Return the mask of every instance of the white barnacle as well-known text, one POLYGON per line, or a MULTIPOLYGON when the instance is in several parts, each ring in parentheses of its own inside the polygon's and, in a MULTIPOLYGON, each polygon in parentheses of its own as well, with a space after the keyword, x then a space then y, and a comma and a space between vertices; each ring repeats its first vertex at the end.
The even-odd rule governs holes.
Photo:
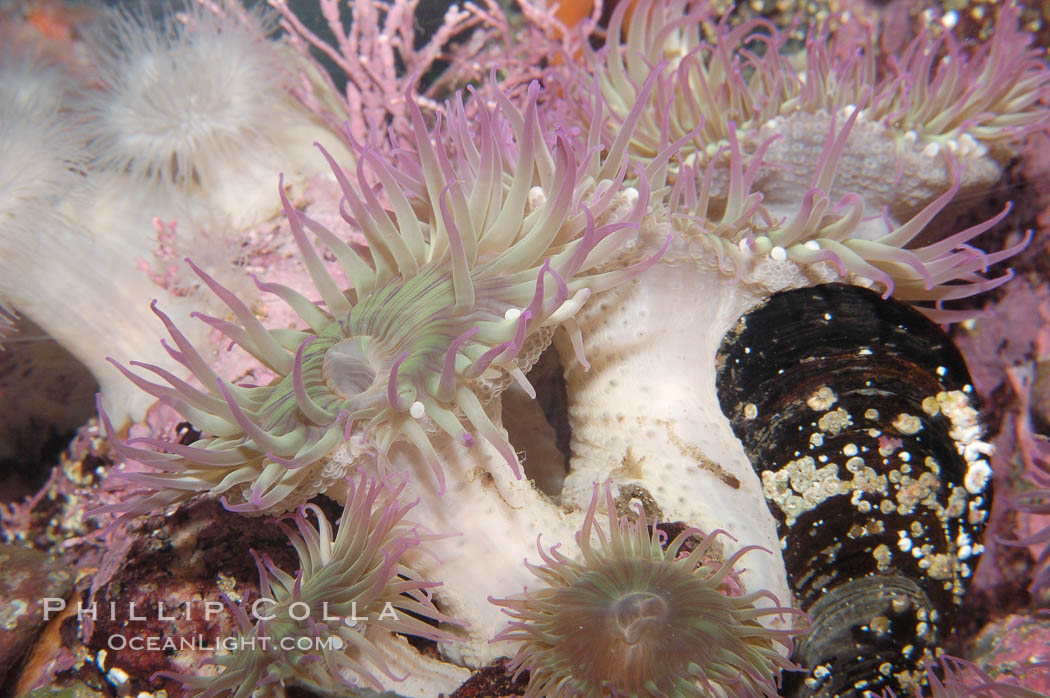
POLYGON ((984 460, 979 460, 969 463, 964 479, 964 485, 969 493, 976 495, 983 492, 991 476, 992 472, 988 461, 984 460))
POLYGON ((900 413, 891 424, 901 433, 907 435, 913 435, 919 432, 922 428, 922 421, 917 417, 907 413, 900 413))
POLYGON ((838 400, 837 396, 831 388, 827 386, 822 386, 808 399, 806 404, 815 411, 826 411, 838 400))

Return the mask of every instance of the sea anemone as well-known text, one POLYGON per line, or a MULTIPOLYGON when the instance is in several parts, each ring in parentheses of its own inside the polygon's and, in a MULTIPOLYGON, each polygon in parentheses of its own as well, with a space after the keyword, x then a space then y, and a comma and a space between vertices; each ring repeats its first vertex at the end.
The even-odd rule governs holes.
MULTIPOLYGON (((195 29, 180 25, 176 19, 152 22, 112 9, 95 29, 95 75, 76 74, 35 57, 15 55, 5 46, 0 56, 0 294, 12 308, 32 320, 87 367, 98 381, 109 416, 122 427, 128 417, 140 419, 153 399, 131 386, 106 361, 106 355, 141 358, 173 371, 179 366, 159 348, 151 331, 143 332, 151 317, 141 299, 159 295, 171 315, 181 322, 189 317, 189 304, 175 299, 138 268, 142 259, 153 259, 152 218, 157 215, 183 220, 182 231, 195 229, 184 216, 192 199, 201 220, 257 221, 272 216, 273 201, 268 197, 262 213, 255 198, 271 183, 279 161, 294 164, 288 148, 271 141, 261 148, 259 139, 269 134, 297 142, 308 130, 291 119, 297 106, 273 79, 279 65, 273 57, 245 74, 231 70, 251 45, 257 58, 276 50, 239 20, 219 20, 200 10, 183 16, 195 29), (205 120, 199 114, 187 122, 193 106, 202 104, 196 92, 229 73, 254 84, 236 83, 258 100, 254 127, 244 114, 226 113, 225 118, 242 128, 225 140, 188 134, 205 120), (164 178, 158 164, 184 173, 196 166, 190 159, 223 167, 221 173, 203 183, 208 190, 164 178), (220 207, 214 204, 233 185, 245 187, 220 207), (202 36, 210 37, 212 55, 200 55, 202 36), (172 112, 167 122, 157 116, 167 108, 172 112), (149 113, 133 119, 134 107, 149 113), (171 105, 176 89, 183 103, 171 105), (199 196, 215 197, 203 204, 199 196)), ((219 102, 239 92, 219 84, 219 102)))
POLYGON ((212 662, 224 668, 217 678, 169 675, 206 696, 228 695, 245 698, 257 690, 299 685, 329 688, 335 686, 384 688, 376 672, 396 682, 406 679, 395 675, 388 655, 393 633, 444 641, 451 637, 435 625, 449 620, 432 605, 429 590, 438 583, 426 581, 402 562, 405 554, 426 540, 406 517, 412 506, 398 502, 404 485, 391 487, 363 477, 348 482, 348 494, 336 533, 320 508, 312 504, 300 506, 293 518, 295 530, 281 523, 300 559, 300 568, 293 576, 280 569, 267 557, 255 556, 260 578, 260 597, 250 607, 252 619, 243 605, 233 607, 240 633, 234 652, 217 656, 212 662), (309 522, 311 513, 318 523, 309 522))
POLYGON ((85 92, 81 106, 90 135, 91 170, 114 177, 108 186, 124 191, 131 187, 154 195, 142 205, 151 208, 150 215, 174 216, 173 209, 243 227, 264 220, 278 211, 268 191, 274 172, 283 168, 292 179, 315 173, 314 156, 308 146, 323 130, 311 127, 311 118, 284 89, 292 74, 282 62, 279 45, 266 39, 274 24, 272 17, 231 8, 221 15, 196 3, 186 3, 185 8, 167 7, 157 16, 144 4, 137 9, 111 8, 87 32, 87 44, 99 87, 85 92))
POLYGON ((2 51, 0 55, 0 232, 0 309, 0 349, 5 338, 15 333, 17 312, 8 298, 19 291, 14 282, 14 267, 8 267, 7 259, 13 256, 19 237, 26 234, 43 215, 54 209, 57 200, 75 178, 70 172, 68 157, 75 158, 81 150, 74 131, 62 127, 56 116, 63 103, 68 86, 62 72, 40 65, 36 60, 2 51))
POLYGON ((11 297, 23 295, 15 283, 17 266, 30 251, 18 248, 30 246, 20 238, 54 234, 53 228, 64 230, 74 224, 66 218, 63 207, 72 191, 78 189, 85 157, 82 131, 66 119, 72 82, 62 71, 30 56, 15 56, 3 51, 0 55, 0 244, 2 251, 0 292, 11 297))
MULTIPOLYGON (((28 318, 77 358, 94 376, 104 393, 106 405, 121 424, 129 413, 139 418, 152 400, 130 386, 105 362, 105 351, 132 356, 155 356, 155 338, 136 330, 142 324, 129 317, 128 306, 158 289, 134 268, 134 258, 128 258, 123 241, 95 235, 83 223, 92 200, 85 174, 87 159, 84 133, 71 110, 76 83, 68 73, 34 56, 13 55, 0 49, 0 303, 12 312, 0 311, 0 336, 8 330, 13 311, 28 318)), ((154 357, 161 364, 167 357, 154 357)))
MULTIPOLYGON (((506 65, 507 93, 488 88, 439 106, 408 83, 427 83, 436 57, 453 59, 437 83, 483 69, 490 54, 536 55, 547 43, 524 46, 505 21, 504 44, 484 46, 481 31, 455 49, 458 17, 499 16, 498 3, 450 7, 439 42, 413 45, 412 0, 356 0, 351 10, 320 0, 334 45, 317 43, 281 0, 271 0, 298 48, 354 69, 344 100, 363 104, 339 139, 350 155, 321 148, 333 176, 315 178, 346 225, 300 205, 297 188, 255 184, 289 162, 287 119, 257 108, 259 100, 288 105, 278 83, 303 65, 275 58, 263 24, 230 5, 207 1, 165 21, 116 10, 92 43, 100 77, 86 102, 93 155, 82 168, 102 193, 77 220, 127 246, 145 216, 177 217, 144 202, 242 222, 281 202, 286 222, 274 226, 267 261, 294 239, 306 289, 268 269, 253 298, 206 262, 220 238, 196 239, 189 268, 225 307, 188 324, 165 298, 151 306, 170 334, 163 361, 117 346, 123 381, 192 423, 182 436, 120 439, 107 404, 101 419, 116 465, 109 473, 143 487, 111 509, 131 518, 203 494, 247 515, 297 511, 284 523, 303 563, 295 576, 260 557, 263 621, 239 615, 243 639, 293 638, 297 645, 268 652, 257 643, 218 660, 220 676, 185 680, 207 694, 279 693, 290 683, 323 693, 363 685, 383 689, 412 669, 416 696, 451 691, 468 668, 486 664, 506 648, 513 672, 530 675, 529 695, 774 695, 800 627, 783 561, 801 550, 779 534, 761 481, 719 403, 717 350, 726 332, 774 292, 841 278, 926 305, 939 320, 953 317, 937 303, 1000 284, 985 267, 1013 250, 986 256, 968 242, 999 218, 937 241, 928 225, 959 193, 997 173, 1014 139, 1044 115, 1048 70, 1031 55, 1007 8, 1001 34, 983 48, 923 36, 888 69, 859 30, 840 40, 816 26, 801 51, 763 19, 733 27, 700 1, 621 2, 603 53, 592 55, 569 38, 542 68, 544 89, 521 79, 523 65, 506 65), (503 428, 514 418, 500 396, 514 383, 531 392, 526 372, 554 335, 564 364, 574 451, 564 485, 541 489, 503 428), (426 660, 399 633, 435 640, 448 681, 428 685, 412 663, 426 660), (212 332, 254 367, 240 374, 219 367, 191 330, 212 332), (258 67, 236 78, 234 111, 224 111, 215 66, 241 71, 241 56, 258 67), (321 491, 347 505, 337 534, 312 497, 321 491), (279 302, 296 316, 286 323, 267 311, 279 302), (645 503, 641 512, 620 518, 630 496, 645 503), (386 622, 380 603, 411 614, 386 622), (362 627, 323 617, 369 617, 362 627), (301 648, 297 640, 336 640, 341 643, 301 648), (435 629, 450 618, 471 625, 435 629)), ((69 255, 46 255, 38 287, 51 283, 55 308, 80 311, 96 345, 109 347, 143 329, 123 303, 68 289, 69 255)), ((84 278, 102 289, 121 262, 87 255, 101 236, 77 238, 84 278)), ((823 529, 850 535, 872 522, 841 493, 825 492, 849 509, 823 529)), ((302 73, 296 92, 307 109, 335 83, 302 73)), ((803 572, 809 580, 827 579, 830 555, 821 551, 803 572)), ((255 230, 231 240, 257 254, 255 230)))
POLYGON ((291 230, 323 305, 287 287, 255 280, 260 290, 278 295, 304 320, 307 329, 266 329, 245 303, 195 266, 194 270, 235 315, 240 324, 197 314, 278 376, 267 386, 232 385, 220 378, 169 319, 154 306, 178 348, 167 351, 197 377, 201 390, 158 367, 137 363, 168 383, 153 383, 120 366, 132 382, 174 408, 209 436, 187 446, 147 438, 122 443, 107 423, 107 433, 119 454, 160 471, 122 475, 147 486, 147 493, 124 506, 129 514, 145 513, 205 491, 222 496, 229 509, 255 513, 284 511, 339 482, 350 465, 373 463, 386 470, 388 449, 398 440, 412 443, 442 492, 445 478, 431 438, 440 431, 469 446, 477 434, 495 446, 518 476, 518 457, 485 408, 513 379, 532 391, 524 375, 561 324, 569 330, 574 347, 583 344, 572 320, 591 293, 619 284, 654 263, 656 255, 631 266, 598 267, 621 252, 647 205, 646 193, 620 187, 627 166, 608 166, 583 145, 560 135, 553 149, 546 144, 536 106, 539 86, 531 85, 524 113, 497 93, 497 108, 481 110, 476 142, 460 101, 450 106, 451 118, 435 127, 432 143, 417 107, 412 110, 416 126, 416 153, 400 151, 389 157, 358 143, 356 184, 322 147, 343 194, 342 216, 369 241, 366 257, 291 205, 282 188, 280 194, 291 230), (342 291, 305 232, 315 232, 353 285, 342 291), (599 180, 606 168, 615 174, 599 180), (134 447, 139 442, 157 451, 134 447))
POLYGON ((32 307, 32 296, 19 281, 17 270, 31 256, 29 240, 42 228, 50 235, 52 228, 64 229, 72 225, 56 210, 77 181, 76 168, 82 165, 83 147, 79 132, 61 118, 71 83, 62 72, 31 56, 16 55, 0 50, 0 253, 0 341, 14 331, 17 305, 32 307))
POLYGON ((643 507, 637 507, 636 518, 618 516, 609 483, 604 486, 608 523, 605 531, 596 522, 600 490, 597 483, 581 530, 576 537, 582 559, 571 559, 554 547, 547 551, 538 546, 543 565, 526 564, 544 585, 511 599, 493 600, 514 620, 495 640, 521 643, 508 668, 518 674, 529 671, 527 698, 539 696, 702 696, 725 691, 734 696, 776 696, 777 675, 794 666, 785 658, 791 649, 791 631, 769 629, 760 624, 761 617, 797 613, 781 606, 770 592, 741 593, 733 577, 734 565, 754 548, 743 548, 722 561, 715 561, 719 531, 706 535, 695 529, 686 529, 670 540, 655 525, 648 527, 643 507), (773 600, 773 607, 759 605, 764 598, 773 600))
POLYGON ((690 166, 684 166, 670 197, 671 216, 697 265, 717 265, 722 272, 744 281, 772 288, 842 279, 858 285, 877 288, 885 295, 913 303, 938 322, 952 322, 971 316, 973 311, 957 311, 943 306, 946 302, 983 293, 999 286, 1013 277, 1012 270, 991 279, 982 275, 989 267, 1015 255, 1029 243, 1030 235, 1011 247, 987 254, 967 243, 1003 220, 1010 206, 994 217, 922 247, 908 247, 959 194, 963 168, 947 155, 944 164, 954 172, 950 187, 901 225, 870 215, 864 196, 853 191, 834 201, 830 195, 851 130, 857 129, 858 110, 839 113, 840 130, 834 116, 808 189, 798 198, 799 206, 781 219, 763 204, 762 187, 756 182, 765 153, 758 153, 745 170, 738 140, 731 125, 729 137, 729 187, 724 204, 711 195, 716 175, 713 162, 696 178, 690 166))
POLYGON ((858 146, 839 184, 847 191, 859 186, 893 197, 909 187, 870 186, 892 172, 912 178, 937 177, 940 181, 918 186, 922 199, 947 186, 951 171, 919 172, 912 151, 931 157, 943 148, 953 151, 968 165, 967 174, 996 177, 999 170, 991 163, 978 163, 993 148, 1003 146, 999 161, 1023 135, 1037 128, 1048 113, 1044 101, 1050 82, 1050 75, 1029 35, 1018 28, 1021 8, 1016 2, 1003 4, 992 41, 967 49, 947 31, 937 40, 924 31, 898 56, 890 57, 881 70, 872 31, 842 31, 830 37, 826 25, 812 27, 802 50, 793 54, 788 48, 789 34, 758 18, 732 27, 726 19, 717 22, 708 4, 689 0, 657 0, 643 12, 631 12, 631 3, 620 3, 611 19, 605 53, 591 53, 587 72, 573 77, 578 84, 595 74, 612 113, 608 128, 616 130, 640 96, 640 87, 654 70, 660 74, 659 86, 648 97, 652 105, 632 135, 632 154, 649 161, 659 153, 663 140, 677 143, 681 162, 699 170, 727 144, 731 126, 739 133, 747 158, 759 151, 772 134, 781 133, 778 181, 799 172, 808 181, 829 117, 843 110, 863 109, 870 134, 857 134, 858 146), (800 143, 815 136, 820 140, 800 157, 800 143), (887 146, 864 150, 875 138, 884 138, 887 146))
MULTIPOLYGON (((929 313, 946 322, 960 317, 940 309, 940 303, 990 290, 1011 277, 983 278, 988 267, 1018 251, 1018 246, 988 256, 967 243, 1000 220, 1001 216, 934 242, 916 246, 929 221, 963 193, 995 182, 1014 145, 1045 118, 1050 73, 1030 45, 1031 37, 1017 29, 1019 10, 1013 3, 1003 7, 994 40, 967 52, 948 34, 936 41, 924 34, 916 38, 899 61, 891 60, 888 75, 878 75, 876 47, 857 38, 861 33, 842 32, 834 42, 826 32, 813 28, 800 55, 787 53, 787 34, 758 19, 731 28, 726 21, 715 22, 706 6, 681 0, 662 0, 632 15, 628 28, 623 28, 629 4, 623 2, 614 13, 606 49, 589 60, 610 117, 604 121, 614 134, 622 130, 641 99, 649 102, 631 131, 629 152, 646 164, 652 190, 674 187, 669 203, 676 221, 695 242, 712 246, 722 268, 740 278, 751 272, 754 262, 767 256, 796 263, 813 282, 841 278, 892 293, 900 299, 932 305, 929 313)), ((591 120, 588 97, 574 100, 583 119, 591 120)), ((585 89, 590 77, 585 73, 572 78, 585 89)))

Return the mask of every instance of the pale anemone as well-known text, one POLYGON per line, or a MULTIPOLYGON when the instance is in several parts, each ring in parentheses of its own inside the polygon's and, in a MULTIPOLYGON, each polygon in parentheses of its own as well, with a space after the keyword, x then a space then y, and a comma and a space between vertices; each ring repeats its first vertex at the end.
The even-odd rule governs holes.
POLYGON ((392 487, 361 477, 348 484, 348 495, 336 532, 320 508, 312 504, 301 506, 294 515, 295 530, 281 523, 298 555, 300 569, 292 576, 265 557, 255 556, 260 578, 260 597, 249 606, 232 606, 241 637, 232 653, 217 655, 212 662, 223 669, 217 677, 164 674, 180 681, 196 695, 247 697, 260 690, 264 695, 285 695, 281 689, 295 684, 330 689, 335 686, 384 688, 377 674, 396 681, 406 678, 393 673, 391 652, 404 651, 404 644, 390 636, 395 633, 440 641, 451 637, 435 625, 449 620, 434 607, 429 590, 438 583, 426 581, 402 562, 405 555, 426 540, 406 517, 412 506, 397 501, 404 486, 392 487))
POLYGON ((255 513, 284 511, 340 482, 349 465, 388 466, 387 452, 396 441, 411 442, 443 492, 445 479, 431 437, 442 431, 469 447, 478 435, 494 445, 518 476, 519 461, 504 432, 493 423, 485 408, 514 379, 531 391, 524 375, 560 325, 567 327, 574 347, 583 345, 572 318, 592 293, 620 283, 655 262, 655 256, 632 266, 604 267, 634 235, 648 200, 647 192, 621 187, 625 165, 607 177, 595 150, 561 135, 548 147, 537 111, 538 85, 531 85, 523 113, 498 93, 496 108, 480 110, 475 141, 461 103, 450 106, 451 119, 436 126, 432 143, 418 107, 412 110, 416 131, 416 153, 399 151, 389 157, 358 143, 356 178, 350 176, 322 149, 342 190, 341 215, 369 241, 368 253, 359 253, 325 227, 295 209, 280 191, 290 229, 322 302, 317 303, 286 286, 256 281, 259 289, 281 297, 305 321, 306 329, 266 329, 246 304, 199 269, 193 269, 229 307, 239 323, 198 315, 279 376, 267 386, 234 385, 219 377, 168 318, 155 308, 177 346, 167 351, 193 373, 201 389, 154 365, 135 364, 161 377, 168 385, 154 383, 120 366, 129 379, 173 408, 208 435, 190 446, 144 438, 121 443, 107 423, 107 433, 120 456, 145 464, 158 472, 121 474, 147 487, 144 495, 122 506, 130 514, 145 513, 204 491, 222 497, 229 509, 255 513), (340 288, 306 235, 314 232, 352 282, 350 290, 340 288), (325 458, 339 447, 344 449, 341 458, 325 458))
MULTIPOLYGON (((122 425, 129 415, 140 418, 152 400, 130 385, 104 360, 107 353, 151 358, 170 369, 175 367, 156 347, 155 337, 141 329, 148 313, 143 307, 141 320, 128 308, 159 289, 135 267, 134 244, 105 228, 103 233, 90 225, 95 192, 88 170, 87 135, 73 107, 77 83, 70 74, 37 58, 10 55, 5 48, 0 49, 0 340, 12 316, 4 307, 32 321, 79 360, 98 380, 107 410, 122 425)), ((184 306, 178 299, 168 296, 174 314, 182 316, 184 306)))
POLYGON ((5 50, 0 52, 0 254, 0 348, 6 336, 14 333, 18 307, 35 309, 33 302, 34 291, 25 289, 16 271, 36 252, 31 241, 42 228, 49 237, 53 229, 66 230, 70 226, 64 216, 56 210, 68 191, 77 187, 77 169, 83 164, 83 145, 78 131, 61 118, 70 87, 68 76, 36 58, 15 55, 5 50))
POLYGON ((539 546, 542 565, 526 564, 543 584, 515 598, 491 601, 503 607, 513 621, 495 640, 521 643, 508 668, 518 674, 529 671, 527 698, 573 696, 707 696, 725 691, 734 696, 776 696, 779 672, 794 667, 786 658, 794 631, 764 628, 759 618, 798 612, 781 606, 768 591, 742 593, 733 577, 734 565, 754 548, 742 548, 723 561, 713 561, 719 532, 704 534, 690 527, 668 542, 665 534, 647 523, 644 511, 639 505, 635 517, 618 517, 609 484, 604 487, 607 526, 598 525, 599 488, 596 483, 590 505, 578 536, 579 559, 539 546), (771 597, 775 606, 760 607, 755 602, 771 597))
MULTIPOLYGON (((179 245, 194 249, 197 261, 208 270, 220 270, 233 254, 219 226, 246 226, 274 217, 280 207, 270 190, 277 168, 314 175, 320 162, 310 144, 322 130, 282 88, 279 47, 266 39, 260 18, 242 10, 221 19, 201 3, 192 3, 180 13, 165 5, 166 19, 149 14, 157 8, 142 3, 134 10, 110 9, 91 14, 97 21, 76 27, 88 39, 76 42, 79 69, 14 56, 13 42, 0 39, 0 298, 74 355, 97 379, 106 409, 118 427, 142 418, 153 399, 132 386, 106 362, 106 356, 137 358, 176 371, 179 366, 157 346, 145 298, 158 297, 171 317, 183 324, 194 304, 178 295, 195 292, 197 278, 179 290, 140 269, 159 260, 153 220, 179 221, 179 245)), ((207 333, 185 332, 197 342, 207 333)))
POLYGON ((32 303, 39 290, 26 288, 26 280, 18 274, 39 252, 37 238, 58 236, 76 226, 66 215, 70 193, 80 187, 85 159, 83 132, 66 118, 72 81, 66 73, 36 57, 17 55, 6 49, 0 50, 0 254, 0 339, 4 328, 14 321, 14 308, 31 309, 41 316, 32 303))
POLYGON ((153 9, 144 4, 135 9, 111 8, 86 30, 88 57, 96 72, 97 88, 84 91, 81 108, 90 137, 91 167, 102 193, 118 204, 130 188, 144 199, 139 205, 158 215, 214 219, 237 226, 252 225, 276 213, 276 203, 262 184, 272 182, 273 172, 283 169, 291 179, 314 174, 315 155, 309 145, 325 133, 285 90, 295 74, 284 62, 283 47, 267 38, 276 23, 270 15, 229 7, 222 11, 202 4, 176 1, 153 9))

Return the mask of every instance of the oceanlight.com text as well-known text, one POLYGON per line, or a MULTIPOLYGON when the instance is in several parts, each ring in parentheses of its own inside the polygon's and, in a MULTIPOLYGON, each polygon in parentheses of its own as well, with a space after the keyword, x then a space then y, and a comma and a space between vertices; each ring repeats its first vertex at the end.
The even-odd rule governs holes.
POLYGON ((245 636, 209 637, 202 635, 180 637, 127 635, 119 633, 110 635, 107 640, 108 649, 112 651, 170 651, 202 650, 234 652, 242 650, 256 650, 267 651, 273 649, 285 651, 298 650, 302 652, 310 652, 328 650, 337 651, 342 649, 345 643, 338 635, 315 637, 300 636, 296 637, 245 636))

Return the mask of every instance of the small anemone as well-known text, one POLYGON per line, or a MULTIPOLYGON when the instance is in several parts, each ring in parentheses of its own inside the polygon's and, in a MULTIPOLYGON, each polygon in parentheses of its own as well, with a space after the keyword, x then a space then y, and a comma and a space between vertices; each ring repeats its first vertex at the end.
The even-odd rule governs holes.
POLYGON ((180 14, 169 8, 165 17, 158 18, 144 5, 137 10, 111 9, 88 31, 88 43, 99 72, 100 89, 90 94, 86 102, 95 154, 94 168, 128 173, 141 180, 160 182, 178 189, 216 186, 228 163, 251 157, 260 136, 271 137, 269 110, 273 101, 281 99, 280 88, 272 83, 277 65, 274 49, 265 39, 265 29, 257 19, 232 15, 223 18, 190 5, 180 14))
POLYGON ((231 653, 218 656, 211 662, 223 668, 217 678, 163 673, 195 691, 194 695, 248 697, 261 687, 293 685, 383 688, 376 672, 398 681, 378 643, 381 637, 394 633, 450 642, 453 637, 436 627, 437 622, 455 622, 435 609, 428 590, 439 583, 424 581, 401 560, 425 540, 405 517, 412 507, 398 502, 405 483, 392 488, 362 476, 347 486, 348 495, 336 532, 320 508, 312 504, 302 505, 292 517, 295 529, 281 523, 300 559, 300 570, 293 576, 278 568, 267 556, 255 556, 260 578, 260 597, 248 608, 231 605, 240 634, 231 653))
POLYGON ((718 532, 707 535, 689 528, 670 541, 654 526, 650 529, 639 506, 637 521, 617 516, 610 485, 604 486, 608 517, 606 531, 596 524, 600 492, 597 483, 578 540, 582 560, 573 560, 554 549, 538 549, 544 565, 526 564, 544 585, 510 599, 491 600, 514 620, 494 640, 521 643, 508 668, 517 674, 529 671, 528 696, 705 696, 722 689, 735 696, 776 696, 779 672, 795 668, 785 657, 791 652, 793 629, 769 629, 760 624, 760 618, 799 613, 783 606, 768 592, 740 593, 733 579, 734 564, 754 547, 745 547, 725 561, 714 562, 718 532), (758 602, 772 599, 773 606, 759 607, 758 602))
POLYGON ((144 513, 204 491, 223 496, 228 509, 251 512, 285 511, 339 481, 350 465, 387 464, 386 453, 397 440, 414 444, 442 492, 445 480, 433 441, 441 432, 470 446, 477 435, 491 442, 519 476, 518 460, 504 432, 490 419, 485 407, 514 380, 533 392, 524 375, 560 325, 568 330, 582 362, 582 340, 573 319, 590 294, 623 282, 656 262, 654 257, 630 265, 611 262, 632 241, 648 201, 647 192, 621 187, 627 166, 611 167, 586 146, 560 134, 549 149, 537 112, 538 84, 531 85, 524 113, 498 93, 496 109, 480 109, 476 140, 460 102, 449 106, 450 120, 436 125, 432 143, 418 108, 413 108, 417 150, 386 155, 356 142, 356 184, 322 147, 342 191, 341 214, 369 243, 361 254, 325 227, 294 208, 280 188, 290 229, 322 302, 316 303, 287 286, 255 280, 259 289, 279 296, 304 320, 305 329, 266 329, 244 302, 196 267, 195 271, 232 311, 239 324, 197 314, 279 376, 267 386, 233 385, 218 376, 169 319, 154 306, 177 346, 167 352, 193 373, 202 390, 155 366, 132 363, 162 378, 167 385, 152 382, 119 365, 128 379, 176 410, 208 436, 190 445, 143 438, 120 442, 104 417, 107 433, 118 454, 158 471, 121 475, 146 487, 146 494, 121 507, 130 514, 144 513), (306 232, 316 233, 353 285, 344 291, 328 271, 306 232))

